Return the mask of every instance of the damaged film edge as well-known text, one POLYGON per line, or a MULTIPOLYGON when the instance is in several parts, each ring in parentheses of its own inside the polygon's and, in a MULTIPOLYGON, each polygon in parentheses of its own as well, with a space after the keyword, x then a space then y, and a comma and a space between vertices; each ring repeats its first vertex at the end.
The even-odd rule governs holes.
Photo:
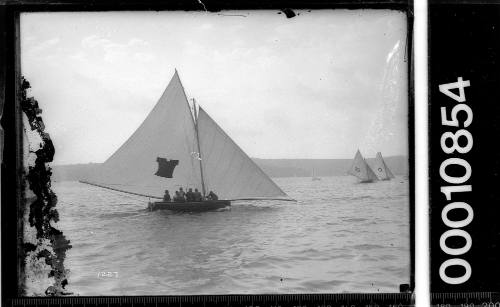
POLYGON ((25 176, 27 182, 24 195, 29 206, 28 221, 30 226, 35 229, 36 233, 35 237, 30 238, 29 234, 25 234, 24 251, 26 255, 26 265, 31 265, 43 258, 46 265, 50 267, 48 277, 54 280, 52 285, 46 288, 45 295, 62 295, 67 284, 66 275, 68 271, 64 266, 65 253, 71 246, 63 233, 52 225, 60 219, 56 208, 57 196, 51 189, 51 170, 47 163, 52 162, 55 151, 52 142, 48 133, 44 132, 45 128, 37 101, 32 97, 27 97, 27 91, 30 87, 29 82, 23 78, 21 86, 21 107, 29 125, 24 127, 27 138, 29 149, 26 159, 27 172, 25 176))

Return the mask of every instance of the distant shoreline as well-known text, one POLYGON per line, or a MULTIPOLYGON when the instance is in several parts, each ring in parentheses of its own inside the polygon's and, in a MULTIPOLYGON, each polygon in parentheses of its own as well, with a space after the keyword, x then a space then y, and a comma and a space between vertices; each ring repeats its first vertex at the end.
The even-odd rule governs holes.
MULTIPOLYGON (((314 170, 314 176, 323 177, 338 176, 345 175, 352 162, 352 159, 269 159, 251 158, 269 177, 279 178, 284 177, 311 177, 314 170)), ((53 174, 51 180, 58 181, 78 181, 87 178, 97 171, 102 163, 87 163, 84 164, 51 165, 53 174)), ((383 158, 392 172, 396 175, 408 175, 409 165, 409 161, 407 156, 389 156, 383 158)), ((367 158, 368 165, 372 164, 375 158, 367 158)))

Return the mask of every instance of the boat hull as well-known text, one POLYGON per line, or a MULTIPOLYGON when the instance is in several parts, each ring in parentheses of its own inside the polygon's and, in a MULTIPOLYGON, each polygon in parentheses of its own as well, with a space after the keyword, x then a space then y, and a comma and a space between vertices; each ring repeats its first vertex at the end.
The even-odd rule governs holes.
POLYGON ((228 200, 215 200, 217 201, 211 200, 213 201, 191 202, 162 202, 164 201, 158 202, 149 202, 148 207, 149 211, 160 210, 183 211, 186 212, 207 211, 214 210, 230 206, 231 202, 228 200))
POLYGON ((366 179, 368 180, 360 180, 359 183, 372 183, 376 180, 370 179, 366 179))

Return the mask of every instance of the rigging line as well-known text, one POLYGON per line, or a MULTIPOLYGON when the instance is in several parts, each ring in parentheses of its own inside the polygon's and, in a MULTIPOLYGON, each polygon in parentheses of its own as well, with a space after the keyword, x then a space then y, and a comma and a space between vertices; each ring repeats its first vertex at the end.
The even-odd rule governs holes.
MULTIPOLYGON (((129 198, 130 199, 137 200, 137 201, 141 200, 142 201, 144 197, 145 196, 141 196, 137 197, 137 195, 132 195, 128 193, 125 193, 120 191, 116 191, 110 190, 110 193, 114 193, 114 194, 129 198), (141 197, 143 198, 138 198, 141 197)), ((146 197, 149 199, 150 199, 150 197, 146 197)))
POLYGON ((298 201, 292 198, 237 198, 233 199, 229 199, 229 201, 236 201, 253 200, 272 200, 283 201, 298 202, 298 201))
MULTIPOLYGON (((184 150, 189 153, 191 168, 187 175, 183 178, 183 182, 186 183, 189 181, 193 180, 194 181, 196 177, 194 174, 194 167, 192 153, 193 152, 192 148, 193 144, 192 144, 194 140, 193 139, 189 139, 189 137, 184 138, 184 150)), ((190 126, 187 119, 184 117, 182 126, 184 130, 184 136, 190 136, 189 135, 190 129, 189 131, 190 126)), ((191 111, 189 108, 189 117, 191 117, 190 122, 193 123, 191 111)))
MULTIPOLYGON (((106 183, 106 184, 114 186, 134 187, 152 188, 157 188, 158 186, 149 185, 145 185, 129 184, 111 183, 106 183)), ((92 183, 80 181, 81 182, 85 183, 92 184, 92 183)), ((96 185, 98 184, 93 184, 96 185)))
POLYGON ((193 126, 194 130, 194 137, 188 145, 189 146, 190 156, 191 165, 192 169, 191 170, 190 175, 193 181, 196 181, 196 187, 203 191, 206 184, 206 179, 203 172, 203 165, 201 159, 202 159, 199 141, 198 121, 196 113, 196 103, 194 98, 191 98, 192 104, 192 108, 189 104, 189 98, 187 102, 190 112, 190 121, 193 126), (197 153, 197 157, 194 156, 193 153, 197 153), (199 170, 199 173, 196 171, 199 170))
MULTIPOLYGON (((201 178, 202 190, 202 194, 204 198, 206 196, 206 192, 204 179, 203 172, 203 164, 202 162, 203 156, 201 152, 200 142, 199 135, 199 125, 198 114, 196 114, 196 108, 195 111, 195 115, 196 119, 195 126, 196 137, 197 145, 199 160, 200 174, 201 178)), ((193 105, 196 106, 196 102, 194 98, 193 99, 193 105)))
POLYGON ((162 197, 155 196, 138 193, 131 192, 117 189, 108 187, 102 185, 90 183, 90 182, 83 181, 79 181, 79 182, 90 185, 95 186, 102 188, 120 192, 127 193, 131 194, 145 197, 149 198, 162 199, 162 197))

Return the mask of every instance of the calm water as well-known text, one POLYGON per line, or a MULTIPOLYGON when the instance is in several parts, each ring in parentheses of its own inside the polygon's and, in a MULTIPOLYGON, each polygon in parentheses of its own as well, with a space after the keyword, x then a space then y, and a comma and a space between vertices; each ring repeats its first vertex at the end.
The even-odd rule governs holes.
POLYGON ((274 180, 297 202, 264 201, 252 202, 234 202, 231 209, 215 212, 173 214, 168 211, 147 212, 147 199, 109 191, 75 182, 57 182, 52 185, 59 198, 58 208, 62 219, 58 225, 72 242, 73 248, 68 252, 66 265, 70 270, 68 290, 77 295, 135 295, 255 293, 368 292, 398 292, 400 283, 409 283, 409 216, 408 179, 398 177, 390 181, 360 185, 352 176, 324 177, 320 182, 307 178, 279 178, 274 180), (113 272, 111 277, 98 277, 98 272, 104 272, 113 272))

